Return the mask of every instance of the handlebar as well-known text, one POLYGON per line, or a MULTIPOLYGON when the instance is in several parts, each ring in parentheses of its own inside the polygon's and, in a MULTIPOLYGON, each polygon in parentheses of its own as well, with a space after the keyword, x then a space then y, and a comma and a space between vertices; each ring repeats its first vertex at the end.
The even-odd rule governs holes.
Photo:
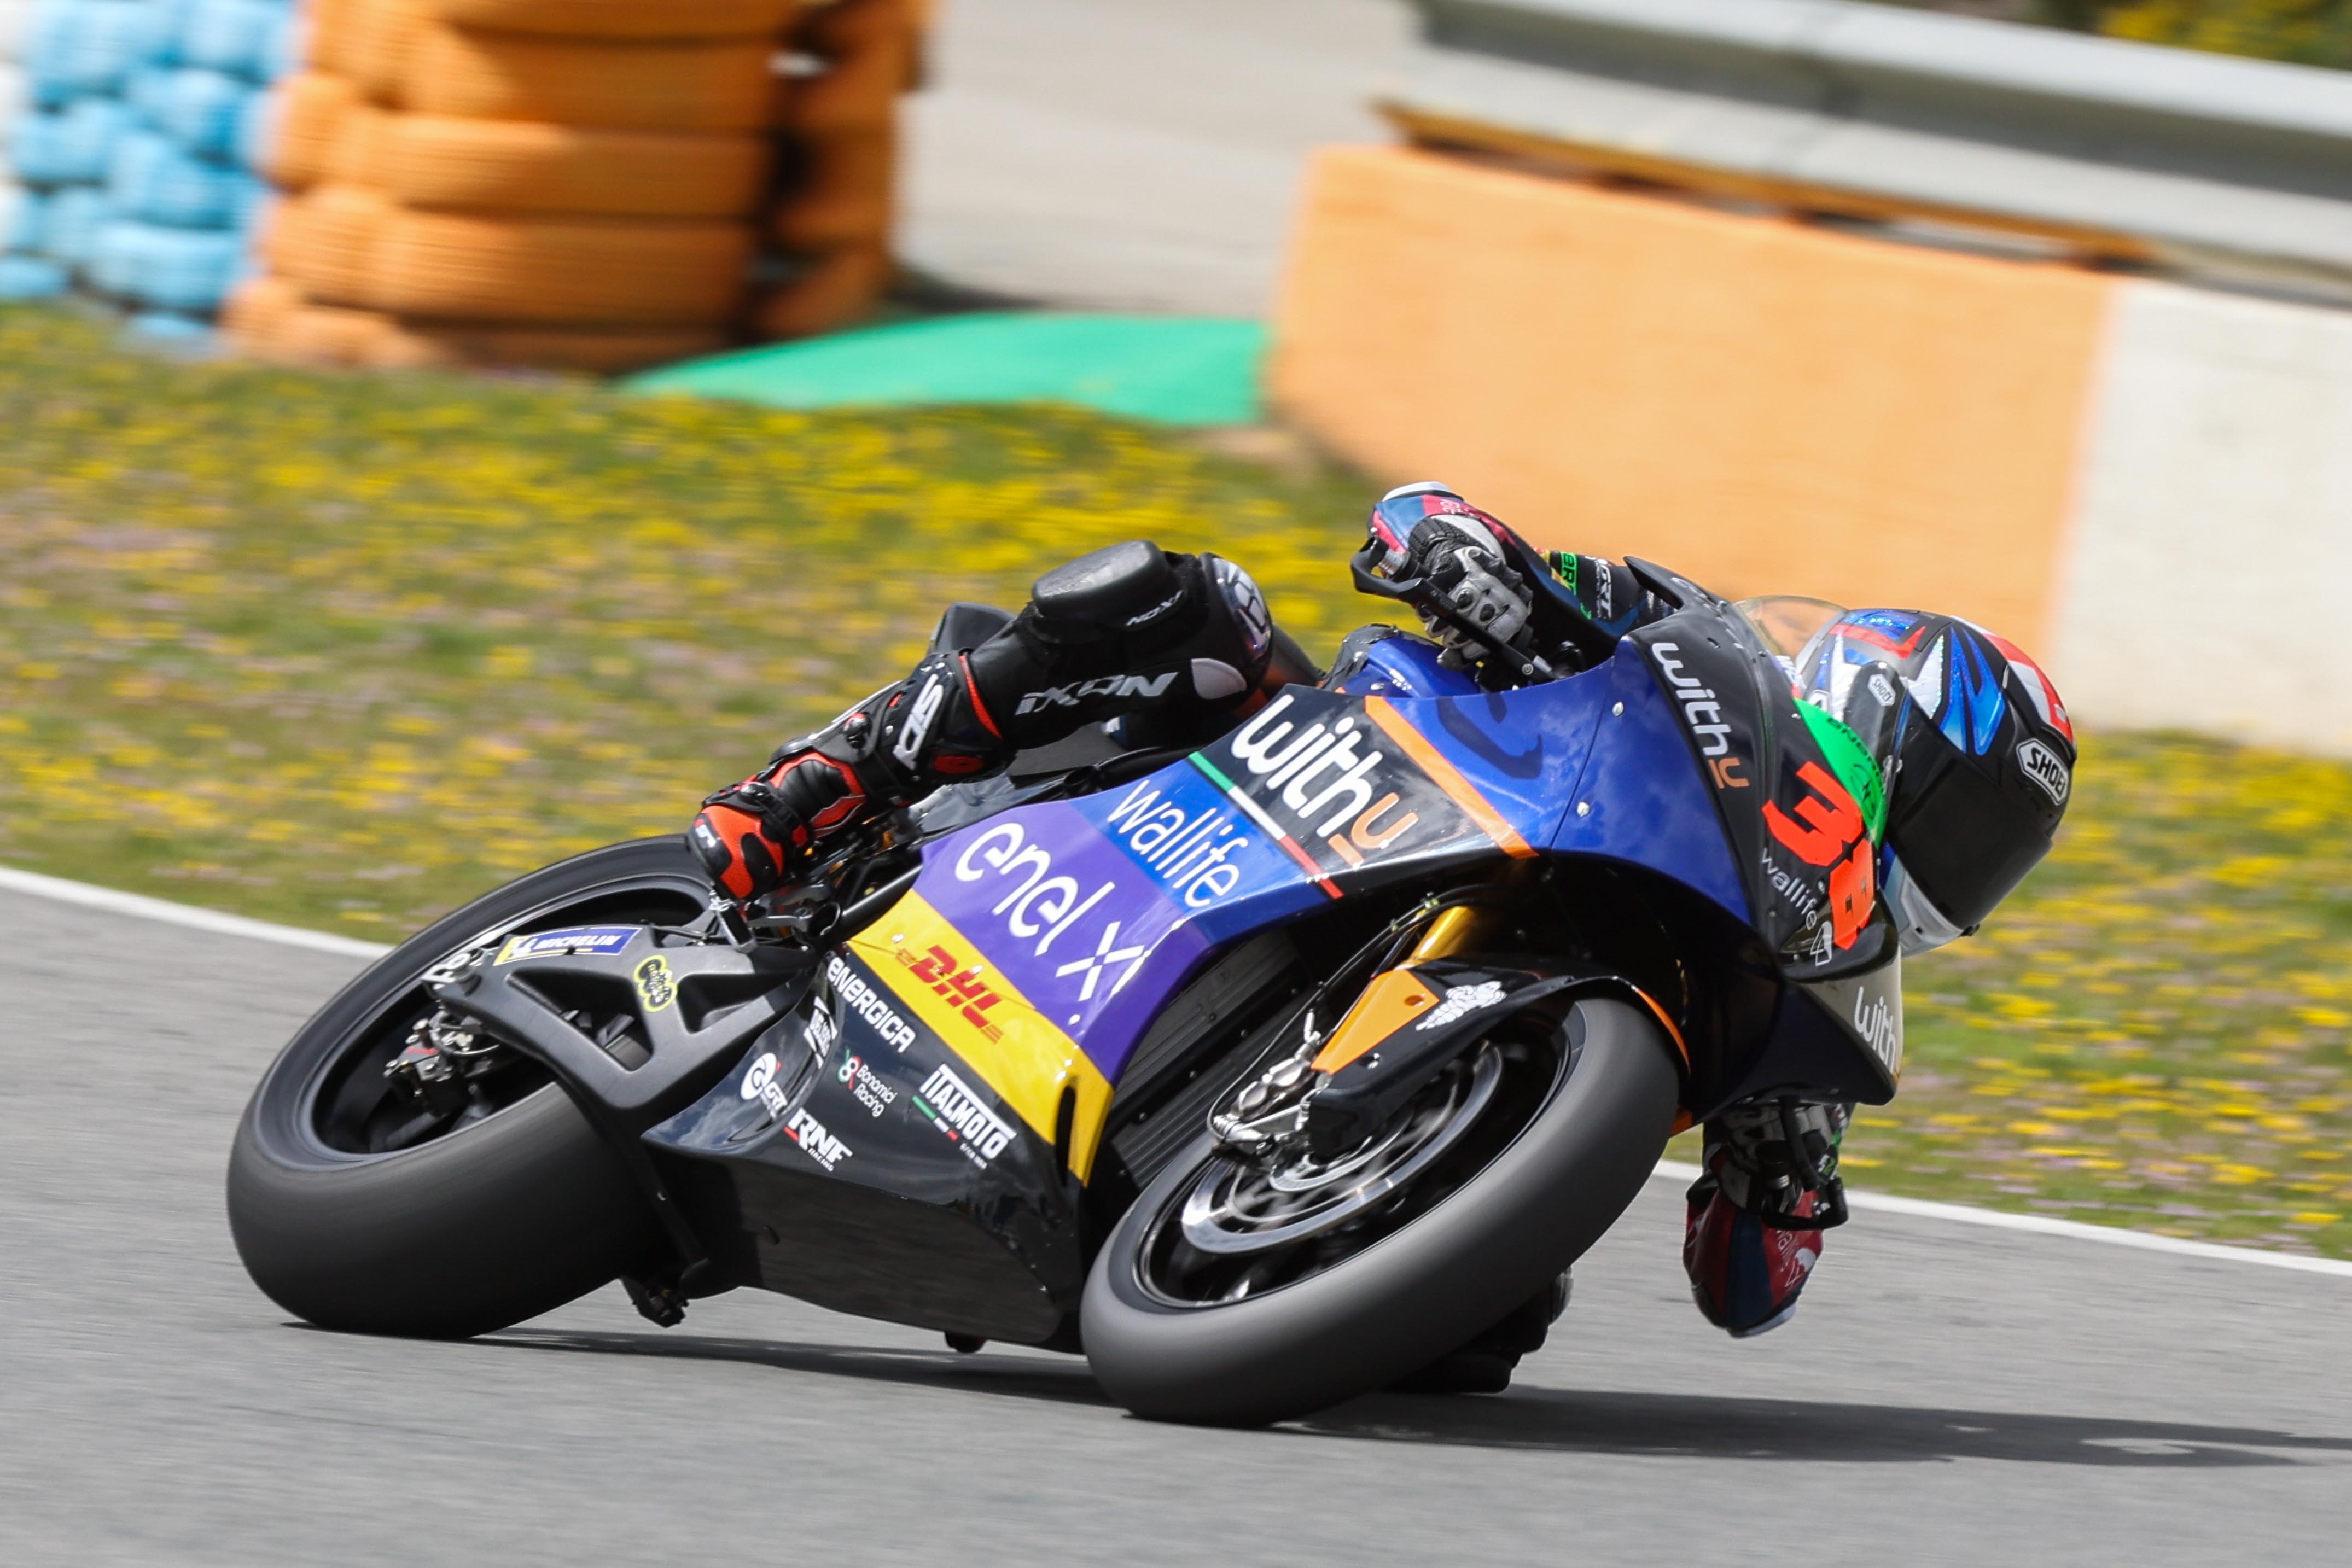
POLYGON ((1406 603, 1425 618, 1445 624, 1511 667, 1524 679, 1539 683, 1556 678, 1557 671, 1541 656, 1500 644, 1453 610, 1441 594, 1433 591, 1427 577, 1390 579, 1380 576, 1371 569, 1386 549, 1381 541, 1373 538, 1350 559, 1350 573, 1358 591, 1406 603))

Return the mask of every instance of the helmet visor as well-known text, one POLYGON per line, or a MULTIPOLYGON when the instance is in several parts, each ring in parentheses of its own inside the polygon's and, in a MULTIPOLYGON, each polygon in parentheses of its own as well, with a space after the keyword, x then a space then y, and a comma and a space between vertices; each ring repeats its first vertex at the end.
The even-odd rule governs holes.
POLYGON ((1926 725, 1916 725, 1907 736, 1886 837, 1916 885, 1953 925, 1971 932, 2049 852, 2050 830, 2035 811, 2015 800, 1984 771, 1959 762, 1951 748, 1926 725))

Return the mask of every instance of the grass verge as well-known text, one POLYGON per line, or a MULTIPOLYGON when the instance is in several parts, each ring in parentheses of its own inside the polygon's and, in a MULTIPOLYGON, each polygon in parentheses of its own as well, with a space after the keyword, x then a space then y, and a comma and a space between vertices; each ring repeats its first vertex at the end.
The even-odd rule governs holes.
MULTIPOLYGON (((34 309, 0 310, 0 862, 357 935, 392 938, 484 887, 581 847, 680 826, 702 794, 908 663, 946 599, 1017 602, 1042 565, 1136 534, 1243 559, 1308 645, 1326 648, 1370 608, 1346 590, 1343 566, 1366 497, 1346 476, 1281 474, 1139 425, 1056 410, 799 414, 447 377, 373 378, 155 361, 117 352, 93 324, 34 309)), ((1909 1070, 1897 1103, 1864 1113, 1847 1147, 1858 1186, 2352 1257, 2352 1098, 2344 1089, 2352 1009, 2352 768, 2180 738, 2090 736, 2062 847, 1981 935, 1911 969, 1909 1070)))

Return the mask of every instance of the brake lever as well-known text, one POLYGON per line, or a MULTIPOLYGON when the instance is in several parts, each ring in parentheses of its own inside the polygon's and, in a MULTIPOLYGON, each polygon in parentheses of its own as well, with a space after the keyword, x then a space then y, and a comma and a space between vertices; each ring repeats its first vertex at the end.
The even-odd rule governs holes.
POLYGON ((1427 586, 1427 578, 1388 579, 1379 576, 1370 570, 1371 564, 1386 553, 1387 548, 1380 538, 1372 538, 1350 559, 1350 571, 1358 591, 1372 596, 1398 600, 1418 608, 1418 602, 1413 596, 1427 586))

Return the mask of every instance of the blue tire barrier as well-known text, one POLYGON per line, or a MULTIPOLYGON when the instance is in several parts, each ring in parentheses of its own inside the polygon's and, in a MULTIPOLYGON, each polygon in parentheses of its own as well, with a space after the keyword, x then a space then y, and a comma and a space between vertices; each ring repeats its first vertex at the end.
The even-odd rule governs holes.
POLYGON ((67 163, 62 143, 61 115, 36 110, 23 115, 11 125, 8 155, 14 178, 37 183, 56 183, 56 172, 67 163))
POLYGON ((145 310, 132 315, 125 324, 128 330, 138 336, 172 344, 193 344, 211 338, 212 327, 206 317, 164 310, 145 310))
POLYGON ((196 231, 115 220, 103 225, 96 235, 87 270, 89 280, 98 291, 177 313, 215 311, 241 271, 245 247, 242 235, 226 231, 196 231))
POLYGON ((32 184, 68 184, 97 182, 104 177, 117 141, 131 126, 130 108, 116 99, 84 97, 56 111, 29 113, 18 121, 8 152, 18 179, 32 184))
POLYGON ((145 313, 141 329, 158 336, 189 336, 248 268, 247 240, 272 193, 244 166, 267 147, 274 127, 262 87, 298 66, 304 37, 301 0, 0 0, 0 255, 10 258, 6 298, 47 298, 75 280, 145 313), (10 93, 18 89, 33 112, 12 113, 10 93))
POLYGON ((202 156, 226 159, 236 154, 243 114, 256 90, 248 84, 218 71, 190 68, 142 71, 129 84, 128 98, 142 120, 186 152, 202 156))
POLYGON ((133 73, 121 84, 121 96, 142 123, 152 127, 160 126, 162 115, 166 111, 171 71, 157 65, 133 73))
POLYGON ((5 163, 5 152, 15 122, 29 105, 29 89, 27 79, 21 67, 11 61, 0 59, 0 163, 5 163))
POLYGON ((239 169, 233 173, 232 204, 228 225, 248 237, 277 194, 268 182, 239 169))
POLYGON ((18 185, 0 186, 0 253, 37 253, 46 248, 50 197, 18 185))
POLYGON ((284 5, 279 21, 258 54, 255 79, 264 86, 303 68, 309 51, 310 30, 301 5, 284 5))
POLYGON ((137 131, 120 138, 110 161, 107 182, 110 203, 118 216, 130 220, 197 229, 232 227, 250 200, 244 188, 250 181, 237 171, 190 156, 154 131, 137 131))
POLYGON ((65 268, 54 261, 29 256, 0 256, 0 300, 14 301, 50 298, 62 294, 68 287, 68 277, 65 268))
POLYGON ((111 216, 102 188, 92 185, 73 185, 58 190, 49 203, 43 254, 76 272, 88 264, 97 232, 111 216))
POLYGON ((149 0, 74 0, 72 4, 54 3, 38 9, 32 21, 23 59, 34 101, 53 107, 87 95, 115 93, 133 71, 168 59, 173 50, 179 7, 149 0))
POLYGON ((289 45, 286 37, 292 20, 292 8, 275 0, 190 0, 179 31, 177 58, 184 65, 212 69, 257 82, 271 80, 281 71, 289 45))
POLYGON ((239 113, 234 152, 235 161, 242 167, 258 172, 267 167, 278 141, 280 91, 267 89, 251 93, 239 113))

